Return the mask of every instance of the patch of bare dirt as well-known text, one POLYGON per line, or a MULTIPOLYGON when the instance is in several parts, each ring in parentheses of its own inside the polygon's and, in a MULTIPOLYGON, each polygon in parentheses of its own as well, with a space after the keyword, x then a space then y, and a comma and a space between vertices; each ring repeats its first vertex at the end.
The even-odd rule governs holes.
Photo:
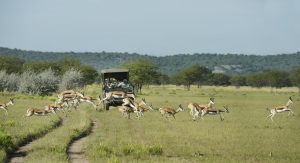
POLYGON ((32 140, 21 146, 14 152, 10 154, 9 153, 9 158, 7 162, 12 163, 20 163, 24 162, 24 159, 28 152, 31 148, 33 142, 34 142, 40 138, 51 132, 55 129, 63 125, 63 119, 61 119, 60 122, 51 129, 46 133, 42 136, 36 139, 32 140))
MULTIPOLYGON (((69 146, 68 151, 69 161, 73 163, 88 163, 88 162, 85 158, 84 151, 83 147, 88 135, 86 135, 86 136, 76 140, 72 142, 73 143, 69 146)), ((92 128, 90 134, 94 132, 97 127, 96 123, 94 122, 92 122, 92 128)))

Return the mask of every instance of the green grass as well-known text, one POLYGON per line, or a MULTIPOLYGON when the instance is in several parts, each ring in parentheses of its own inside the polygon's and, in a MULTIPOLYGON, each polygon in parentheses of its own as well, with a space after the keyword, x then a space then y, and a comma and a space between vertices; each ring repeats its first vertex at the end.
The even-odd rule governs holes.
POLYGON ((168 106, 177 107, 180 103, 186 108, 185 112, 178 113, 175 120, 165 121, 157 111, 150 112, 146 112, 144 118, 139 120, 122 118, 119 112, 114 107, 108 112, 100 114, 95 114, 91 112, 90 116, 98 122, 99 126, 95 133, 90 136, 86 145, 86 154, 88 159, 92 162, 196 162, 204 161, 209 162, 299 162, 300 158, 300 126, 299 128, 300 116, 299 105, 300 97, 296 90, 283 89, 279 90, 267 91, 267 89, 259 90, 247 88, 237 89, 233 87, 203 87, 199 88, 193 87, 191 91, 187 91, 180 87, 173 86, 161 87, 154 86, 144 90, 142 95, 139 95, 139 99, 145 97, 147 101, 152 103, 157 108, 163 106, 168 106), (216 107, 220 108, 224 105, 228 105, 230 109, 230 114, 224 114, 226 120, 221 122, 218 116, 206 116, 204 121, 198 120, 197 122, 193 121, 187 109, 188 102, 208 103, 209 97, 215 97, 216 107), (286 113, 276 115, 274 119, 280 125, 276 125, 266 118, 267 113, 266 108, 276 105, 284 105, 291 94, 294 99, 294 111, 296 115, 288 118, 286 113), (272 157, 268 156, 272 151, 272 157))
MULTIPOLYGON (((11 137, 9 145, 4 148, 0 149, 0 160, 4 161, 8 158, 6 153, 16 149, 20 145, 29 141, 37 138, 45 134, 49 130, 57 125, 60 121, 59 117, 55 116, 35 117, 24 117, 26 111, 29 107, 33 107, 42 108, 47 104, 51 103, 50 101, 40 97, 36 96, 37 97, 31 96, 34 98, 29 98, 24 95, 10 94, 3 94, 3 92, 1 97, 0 95, 0 102, 7 102, 10 97, 15 97, 15 105, 8 107, 8 116, 5 116, 5 112, 1 108, 0 113, 1 120, 0 125, 0 135, 6 135, 6 137, 11 137)), ((1 143, 3 143, 3 139, 1 143)))
MULTIPOLYGON (((26 162, 68 162, 66 149, 71 140, 83 134, 90 129, 90 119, 97 122, 96 131, 89 136, 84 147, 87 159, 92 162, 193 162, 300 162, 300 103, 300 96, 296 88, 273 89, 269 88, 254 89, 247 87, 236 88, 232 87, 214 87, 204 86, 200 88, 192 87, 190 92, 181 87, 169 86, 153 86, 143 89, 143 94, 138 95, 138 100, 145 98, 148 103, 152 103, 155 108, 166 106, 177 108, 180 103, 186 110, 177 114, 175 120, 166 121, 157 111, 146 112, 145 117, 139 120, 133 117, 129 120, 123 117, 113 106, 109 112, 96 112, 90 105, 82 104, 77 111, 73 110, 66 119, 62 126, 47 134, 42 138, 33 143, 32 148, 25 159, 26 162), (215 97, 216 108, 220 108, 224 105, 229 105, 230 114, 224 114, 225 120, 221 122, 218 116, 206 116, 204 120, 193 121, 187 109, 188 102, 207 103, 210 97, 215 97), (273 119, 280 125, 276 125, 266 118, 267 114, 266 108, 286 103, 289 96, 293 96, 294 102, 293 108, 295 116, 287 117, 287 112, 276 115, 273 119)), ((57 116, 23 118, 27 107, 34 105, 41 107, 53 101, 54 97, 40 97, 14 94, 20 99, 16 99, 16 105, 10 108, 8 117, 4 117, 4 112, 0 112, 2 117, 1 128, 5 138, 11 135, 12 141, 16 145, 31 133, 38 133, 52 126, 54 122, 59 120, 57 116)), ((85 94, 96 97, 100 92, 100 87, 96 85, 87 86, 85 94)), ((0 95, 0 101, 5 101, 9 96, 0 95)), ((0 157, 5 157, 5 152, 0 150, 0 157)))
POLYGON ((62 162, 68 162, 67 150, 69 143, 74 139, 83 135, 90 131, 91 127, 91 122, 86 115, 86 111, 82 110, 74 110, 67 115, 69 116, 65 118, 62 126, 54 130, 42 138, 32 143, 31 149, 25 158, 24 162, 34 162, 38 163, 39 162, 48 163, 57 162, 55 163, 62 162))

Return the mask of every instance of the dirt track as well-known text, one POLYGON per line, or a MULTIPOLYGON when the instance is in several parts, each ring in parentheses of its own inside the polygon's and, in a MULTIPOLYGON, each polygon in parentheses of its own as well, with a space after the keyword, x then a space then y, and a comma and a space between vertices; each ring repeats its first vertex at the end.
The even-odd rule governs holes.
POLYGON ((27 154, 27 153, 31 148, 32 143, 39 139, 40 138, 51 132, 57 128, 63 125, 64 121, 62 118, 59 123, 46 133, 42 136, 36 139, 32 140, 29 142, 19 147, 18 150, 10 154, 8 161, 10 163, 22 163, 24 159, 24 158, 27 154))
MULTIPOLYGON (((68 154, 70 162, 75 163, 87 163, 89 162, 85 159, 83 145, 84 144, 86 140, 88 135, 86 136, 74 141, 69 147, 68 152, 68 154)), ((92 128, 91 133, 93 133, 97 127, 96 123, 94 121, 92 124, 92 128)))

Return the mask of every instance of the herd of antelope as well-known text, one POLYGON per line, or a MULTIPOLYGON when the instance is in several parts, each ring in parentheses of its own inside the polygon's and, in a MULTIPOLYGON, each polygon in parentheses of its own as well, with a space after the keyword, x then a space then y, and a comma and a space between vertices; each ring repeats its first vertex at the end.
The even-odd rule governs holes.
MULTIPOLYGON (((223 113, 229 113, 229 109, 227 105, 223 106, 223 108, 219 109, 217 109, 213 106, 215 105, 214 98, 210 98, 208 104, 190 103, 187 106, 190 111, 190 114, 193 118, 193 120, 198 120, 196 119, 200 117, 203 121, 205 115, 219 115, 222 122, 224 119, 223 113)), ((154 110, 151 104, 148 109, 143 106, 147 106, 147 104, 144 98, 143 98, 141 102, 135 102, 133 99, 129 98, 125 98, 123 101, 123 105, 118 107, 118 109, 122 114, 122 116, 128 116, 126 117, 130 119, 130 114, 132 113, 136 113, 137 117, 139 118, 144 116, 144 112, 148 110, 154 110)), ((274 122, 273 119, 276 113, 289 112, 288 116, 292 114, 293 115, 295 114, 294 113, 291 108, 293 101, 291 97, 289 97, 287 104, 283 106, 277 106, 270 110, 268 108, 266 109, 270 111, 270 114, 266 117, 269 118, 274 122)), ((162 107, 158 109, 161 115, 167 119, 171 117, 172 116, 175 120, 175 114, 176 114, 184 110, 181 104, 180 104, 177 110, 171 107, 162 107)))
MULTIPOLYGON (((67 90, 58 94, 58 99, 54 102, 56 103, 47 105, 43 108, 39 108, 31 107, 33 108, 28 108, 25 115, 27 117, 29 117, 33 115, 47 115, 50 113, 56 114, 57 111, 62 111, 65 113, 70 110, 71 105, 72 106, 77 110, 78 107, 81 102, 85 102, 91 104, 97 111, 97 106, 100 104, 96 104, 96 99, 92 97, 88 96, 84 96, 82 92, 77 91, 73 90, 67 90)), ((14 105, 14 99, 10 99, 9 102, 5 103, 0 103, 0 109, 3 109, 5 112, 6 117, 8 114, 8 110, 7 110, 10 105, 14 105)))
MULTIPOLYGON (((85 102, 90 104, 98 111, 98 106, 106 99, 95 98, 88 96, 84 96, 83 92, 78 91, 74 90, 67 90, 58 94, 58 98, 54 104, 46 105, 43 109, 35 108, 31 108, 27 109, 25 117, 28 117, 34 115, 47 115, 50 113, 56 114, 56 111, 62 111, 65 113, 70 110, 70 107, 73 106, 76 110, 81 102, 85 102)), ((220 109, 217 109, 213 106, 215 105, 214 98, 210 98, 208 104, 190 103, 187 106, 190 111, 190 115, 191 115, 194 121, 201 117, 202 121, 206 115, 219 115, 222 122, 224 119, 223 113, 229 113, 229 109, 227 105, 220 109)), ((119 106, 118 109, 124 117, 130 118, 130 114, 135 113, 137 118, 144 117, 144 113, 149 110, 154 110, 152 104, 148 105, 144 98, 139 102, 135 101, 133 98, 127 97, 123 99, 123 106, 119 106)), ((293 101, 290 96, 286 105, 273 107, 272 109, 267 109, 271 113, 266 117, 271 119, 272 122, 274 122, 273 117, 278 113, 289 112, 288 116, 294 113, 291 108, 293 101)), ((157 109, 160 112, 161 116, 168 120, 172 116, 175 120, 175 115, 180 112, 185 111, 180 103, 177 109, 170 107, 161 107, 157 109)), ((0 103, 0 109, 3 109, 5 111, 5 115, 8 115, 8 107, 14 104, 14 99, 10 99, 7 103, 0 103)))

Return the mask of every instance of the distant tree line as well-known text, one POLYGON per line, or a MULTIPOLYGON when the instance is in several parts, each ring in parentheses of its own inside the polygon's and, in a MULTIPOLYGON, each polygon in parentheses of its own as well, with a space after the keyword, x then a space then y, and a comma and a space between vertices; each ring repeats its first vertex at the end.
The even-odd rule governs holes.
POLYGON ((182 54, 167 56, 161 56, 159 57, 146 55, 142 55, 135 53, 105 52, 106 51, 98 52, 82 52, 78 53, 72 52, 51 52, 29 51, 0 47, 0 56, 8 56, 17 57, 25 60, 26 62, 31 61, 47 61, 56 62, 66 57, 78 60, 83 64, 92 66, 94 68, 98 71, 105 68, 118 67, 124 64, 133 63, 136 59, 147 60, 151 61, 155 65, 156 65, 161 73, 171 76, 175 74, 183 69, 192 65, 200 65, 211 70, 215 70, 219 69, 229 75, 236 75, 256 73, 275 69, 285 71, 290 71, 296 67, 300 67, 300 52, 288 54, 268 55, 264 56, 260 55, 227 54, 209 54, 205 53, 199 54, 198 53, 192 54, 182 54))
MULTIPOLYGON (((262 87, 268 86, 276 88, 295 86, 300 88, 300 66, 289 71, 277 70, 272 70, 263 72, 241 75, 228 75, 220 73, 214 73, 210 68, 196 64, 188 66, 178 71, 173 75, 167 75, 162 72, 156 64, 149 59, 137 59, 129 63, 124 64, 120 67, 128 68, 130 73, 130 80, 137 90, 142 91, 143 86, 151 84, 160 84, 158 85, 169 84, 183 85, 189 90, 191 85, 196 85, 199 87, 202 85, 206 85, 227 86, 232 85, 237 87, 241 86, 262 87)), ((55 62, 53 61, 27 61, 17 58, 0 56, 0 91, 12 91, 29 92, 35 94, 40 94, 44 95, 59 89, 65 89, 73 87, 79 87, 99 81, 99 74, 93 67, 86 65, 75 59, 63 58, 55 62), (43 82, 49 85, 55 85, 52 87, 43 88, 43 82), (35 83, 35 86, 28 86, 30 83, 35 83), (34 90, 34 88, 38 88, 38 90, 34 90), (73 82, 75 85, 71 86, 73 82)))
POLYGON ((220 73, 213 73, 210 69, 196 64, 187 67, 178 72, 170 77, 160 72, 157 66, 148 60, 143 60, 139 59, 132 63, 123 65, 123 67, 130 69, 130 74, 131 80, 136 87, 141 91, 142 85, 155 84, 170 84, 183 85, 189 90, 191 85, 196 85, 199 87, 203 85, 227 86, 232 85, 237 87, 244 86, 259 87, 263 87, 268 86, 276 88, 294 86, 298 87, 300 92, 300 67, 294 69, 290 71, 274 70, 258 73, 249 74, 245 75, 228 75, 220 73))

